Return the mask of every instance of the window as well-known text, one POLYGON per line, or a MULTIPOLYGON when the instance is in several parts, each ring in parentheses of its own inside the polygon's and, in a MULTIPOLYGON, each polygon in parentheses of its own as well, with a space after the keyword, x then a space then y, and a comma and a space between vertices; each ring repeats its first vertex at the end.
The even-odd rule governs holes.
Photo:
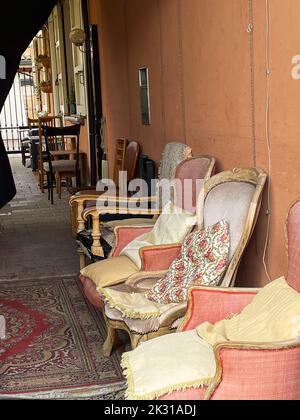
MULTIPOLYGON (((73 88, 76 99, 77 114, 86 115, 85 87, 84 74, 84 69, 83 52, 79 48, 72 44, 73 61, 74 75, 74 84, 73 88)), ((77 28, 84 29, 81 4, 81 0, 69 0, 70 6, 70 16, 71 30, 77 28)))
POLYGON ((52 60, 54 87, 54 105, 56 114, 60 113, 65 114, 75 114, 85 116, 86 112, 85 85, 84 74, 84 61, 82 51, 70 42, 69 35, 72 29, 79 28, 83 28, 83 24, 81 4, 81 0, 63 0, 55 8, 49 20, 50 43, 52 60))
POLYGON ((139 82, 140 86, 141 102, 141 108, 142 124, 145 125, 150 125, 151 121, 150 112, 150 105, 149 84, 149 72, 148 68, 143 68, 139 70, 139 82))
POLYGON ((68 83, 65 62, 66 64, 64 42, 64 33, 61 4, 55 7, 49 21, 49 26, 50 46, 52 62, 52 76, 54 84, 54 108, 56 114, 63 114, 68 112, 69 105, 68 104, 68 83))
MULTIPOLYGON (((47 26, 45 26, 39 32, 33 41, 32 46, 32 55, 33 61, 32 65, 33 77, 32 82, 35 87, 35 111, 34 109, 36 115, 41 112, 46 113, 50 112, 51 108, 51 103, 49 94, 45 93, 41 88, 42 85, 46 83, 51 87, 52 83, 52 77, 51 73, 50 64, 47 66, 42 64, 43 60, 48 59, 50 55, 49 50, 49 35, 47 26)), ((22 86, 30 86, 31 82, 29 77, 28 79, 25 74, 24 78, 21 82, 22 86)))

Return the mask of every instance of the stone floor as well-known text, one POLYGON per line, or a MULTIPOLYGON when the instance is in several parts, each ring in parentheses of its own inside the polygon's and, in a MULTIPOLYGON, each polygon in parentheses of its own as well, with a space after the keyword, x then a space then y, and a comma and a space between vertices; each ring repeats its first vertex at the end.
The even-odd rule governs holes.
POLYGON ((17 189, 17 195, 11 203, 0 211, 0 279, 17 279, 49 277, 64 275, 73 275, 79 272, 79 259, 76 252, 76 246, 71 234, 71 229, 69 219, 68 195, 65 190, 62 200, 55 196, 55 205, 51 206, 47 194, 41 194, 38 185, 37 178, 30 169, 24 168, 21 163, 21 157, 17 155, 10 158, 12 168, 17 189))

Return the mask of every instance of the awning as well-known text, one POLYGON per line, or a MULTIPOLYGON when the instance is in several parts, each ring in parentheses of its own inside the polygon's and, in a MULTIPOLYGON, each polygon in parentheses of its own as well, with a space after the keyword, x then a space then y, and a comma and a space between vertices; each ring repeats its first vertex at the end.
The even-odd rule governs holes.
MULTIPOLYGON (((3 57, 6 65, 6 78, 2 81, 3 73, 1 70, 0 81, 0 113, 12 85, 23 53, 26 49, 36 34, 42 27, 46 21, 57 1, 58 0, 24 0, 22 1, 10 0, 3 5, 1 14, 4 25, 0 25, 0 56, 3 57)), ((0 133, 0 208, 7 204, 14 196, 16 192, 13 177, 5 148, 0 133)))

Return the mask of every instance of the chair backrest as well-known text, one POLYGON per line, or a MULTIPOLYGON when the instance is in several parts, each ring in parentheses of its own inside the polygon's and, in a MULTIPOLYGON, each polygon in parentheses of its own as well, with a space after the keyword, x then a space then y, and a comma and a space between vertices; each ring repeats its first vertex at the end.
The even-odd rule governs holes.
POLYGON ((215 224, 222 220, 226 220, 229 224, 230 230, 231 250, 229 266, 221 285, 224 287, 234 286, 235 279, 242 256, 252 236, 258 217, 261 205, 263 191, 267 178, 267 174, 261 169, 248 168, 246 169, 236 169, 218 174, 206 182, 199 198, 198 209, 198 222, 201 229, 215 224))
POLYGON ((29 129, 35 128, 37 127, 38 129, 39 123, 39 119, 34 119, 28 118, 28 123, 29 129))
POLYGON ((137 142, 133 141, 130 141, 127 146, 125 154, 124 171, 127 172, 128 179, 128 183, 134 179, 136 172, 137 163, 140 151, 140 146, 137 142))
POLYGON ((159 180, 163 180, 165 179, 171 181, 174 179, 177 167, 182 162, 193 157, 191 148, 185 144, 173 142, 166 145, 162 154, 162 159, 159 170, 159 180))
POLYGON ((205 182, 211 178, 214 175, 216 166, 216 162, 215 158, 207 156, 199 156, 201 157, 192 158, 184 161, 179 164, 176 170, 174 182, 175 198, 174 202, 176 206, 185 210, 191 213, 195 213, 196 211, 198 199, 205 182))
MULTIPOLYGON (((62 117, 60 116, 49 116, 45 117, 41 117, 38 119, 39 139, 39 154, 40 170, 41 172, 44 164, 43 142, 44 128, 46 127, 50 127, 55 128, 57 124, 58 123, 61 127, 62 125, 62 117)), ((56 138, 55 140, 50 141, 50 137, 48 140, 48 145, 51 151, 52 150, 56 150, 58 147, 56 138)))
POLYGON ((288 249, 288 273, 287 280, 290 286, 299 292, 300 292, 300 200, 297 200, 291 207, 289 211, 286 225, 286 229, 288 249))
POLYGON ((80 160, 79 162, 80 155, 79 157, 80 147, 80 137, 81 125, 77 124, 72 126, 64 127, 42 126, 42 132, 45 138, 46 146, 47 159, 49 163, 50 167, 50 171, 52 172, 51 153, 52 148, 49 141, 50 140, 56 144, 57 144, 57 138, 66 138, 71 137, 75 139, 76 143, 75 149, 76 151, 76 177, 79 176, 79 168, 80 160))
POLYGON ((140 145, 134 141, 130 141, 126 139, 118 139, 116 143, 115 157, 114 172, 114 181, 117 187, 128 189, 127 188, 128 185, 120 185, 119 173, 123 171, 127 173, 127 184, 133 180, 136 172, 137 163, 140 151, 140 145))
POLYGON ((124 170, 125 164, 126 148, 128 144, 128 140, 126 139, 122 139, 122 138, 116 140, 115 152, 115 156, 114 169, 113 167, 114 173, 114 178, 113 178, 116 185, 117 186, 119 186, 119 173, 124 170))

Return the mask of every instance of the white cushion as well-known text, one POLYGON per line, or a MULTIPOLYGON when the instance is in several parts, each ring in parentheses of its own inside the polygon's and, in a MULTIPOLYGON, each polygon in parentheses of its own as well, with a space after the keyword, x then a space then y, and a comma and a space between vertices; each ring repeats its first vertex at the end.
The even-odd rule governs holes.
POLYGON ((144 247, 166 245, 178 243, 182 243, 185 238, 191 231, 194 227, 197 221, 197 216, 178 208, 170 202, 164 209, 162 214, 157 221, 152 231, 139 237, 133 241, 122 251, 121 255, 129 257, 140 270, 142 266, 141 258, 139 254, 139 250, 144 247))

